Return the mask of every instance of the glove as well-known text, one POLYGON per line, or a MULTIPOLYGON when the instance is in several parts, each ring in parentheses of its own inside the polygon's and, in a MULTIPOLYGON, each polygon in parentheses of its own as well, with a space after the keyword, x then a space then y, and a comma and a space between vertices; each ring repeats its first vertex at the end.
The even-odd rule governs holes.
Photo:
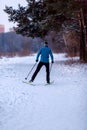
POLYGON ((38 60, 35 61, 38 62, 38 60))
POLYGON ((54 63, 54 61, 51 62, 54 63))

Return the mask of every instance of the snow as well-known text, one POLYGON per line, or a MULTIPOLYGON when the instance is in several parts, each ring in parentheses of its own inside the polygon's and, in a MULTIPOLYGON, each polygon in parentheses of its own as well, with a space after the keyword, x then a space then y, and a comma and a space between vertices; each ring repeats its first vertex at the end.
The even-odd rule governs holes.
MULTIPOLYGON (((0 114, 0 130, 87 130, 87 124, 86 126, 87 119, 86 114, 87 116, 87 77, 86 79, 87 73, 87 64, 81 64, 77 63, 71 64, 63 64, 65 63, 60 61, 63 61, 70 60, 70 58, 65 57, 65 54, 54 54, 55 62, 52 67, 51 74, 51 80, 54 80, 54 84, 45 86, 46 81, 45 80, 45 68, 43 67, 37 76, 34 82, 36 86, 32 86, 28 84, 26 84, 22 82, 25 78, 31 69, 35 62, 35 60, 36 54, 33 55, 25 57, 18 57, 10 58, 2 57, 0 60, 0 114)), ((72 59, 78 60, 78 57, 74 58, 72 59)), ((28 80, 29 80, 33 72, 30 75, 28 80)), ((36 67, 35 67, 33 71, 34 71, 36 67)))

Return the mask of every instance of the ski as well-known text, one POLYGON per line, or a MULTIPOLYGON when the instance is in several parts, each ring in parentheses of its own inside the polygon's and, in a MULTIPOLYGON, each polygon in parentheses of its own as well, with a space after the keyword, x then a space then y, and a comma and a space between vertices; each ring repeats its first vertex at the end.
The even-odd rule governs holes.
MULTIPOLYGON (((35 86, 37 85, 31 82, 25 81, 21 81, 24 83, 34 86, 35 86)), ((55 82, 53 81, 49 82, 51 83, 46 83, 45 86, 50 85, 51 85, 55 82)))
POLYGON ((22 81, 22 82, 30 85, 34 86, 36 85, 31 82, 26 81, 22 81))
POLYGON ((55 82, 53 81, 49 82, 51 83, 46 83, 45 86, 47 85, 51 85, 55 82))

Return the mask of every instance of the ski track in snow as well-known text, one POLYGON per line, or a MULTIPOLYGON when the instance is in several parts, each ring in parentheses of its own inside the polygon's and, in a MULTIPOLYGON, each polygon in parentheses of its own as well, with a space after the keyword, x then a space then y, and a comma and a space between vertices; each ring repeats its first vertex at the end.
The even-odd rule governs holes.
MULTIPOLYGON (((59 62, 67 59, 65 57, 64 59, 64 54, 56 54, 54 55, 55 59, 55 63, 53 65, 51 73, 51 80, 54 80, 54 84, 45 86, 46 81, 45 80, 45 68, 43 67, 39 73, 34 81, 36 85, 34 86, 22 83, 22 82, 25 78, 32 67, 35 61, 35 57, 36 55, 28 57, 24 57, 18 58, 20 57, 10 58, 4 58, 0 59, 0 79, 1 77, 0 84, 0 130, 87 130, 87 124, 86 126, 87 119, 86 114, 87 116, 87 77, 86 79, 87 73, 87 64, 78 64, 66 65, 59 62)), ((28 80, 29 80, 32 74, 31 73, 28 80)), ((34 72, 35 68, 34 69, 32 73, 34 72)))

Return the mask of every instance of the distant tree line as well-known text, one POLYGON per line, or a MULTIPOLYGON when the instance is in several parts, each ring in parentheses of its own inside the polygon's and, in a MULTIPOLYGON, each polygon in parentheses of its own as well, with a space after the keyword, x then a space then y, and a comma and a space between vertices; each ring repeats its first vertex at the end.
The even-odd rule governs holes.
POLYGON ((14 32, 10 32, 6 33, 0 33, 0 56, 10 56, 21 55, 19 56, 27 55, 31 53, 35 52, 40 48, 41 44, 41 39, 39 38, 35 38, 33 39, 30 37, 23 36, 19 34, 17 34, 14 32), (39 42, 38 43, 38 44, 35 43, 39 42))
MULTIPOLYGON (((35 38, 23 36, 21 34, 17 34, 14 32, 9 32, 7 33, 0 33, 0 56, 13 56, 17 55, 21 56, 28 55, 32 53, 36 53, 41 46, 43 46, 44 42, 43 40, 39 38, 35 38)), ((47 40, 49 44, 49 45, 55 53, 56 52, 64 52, 65 50, 65 46, 64 41, 60 33, 58 34, 57 34, 54 32, 50 32, 45 38, 45 40, 47 40)))

